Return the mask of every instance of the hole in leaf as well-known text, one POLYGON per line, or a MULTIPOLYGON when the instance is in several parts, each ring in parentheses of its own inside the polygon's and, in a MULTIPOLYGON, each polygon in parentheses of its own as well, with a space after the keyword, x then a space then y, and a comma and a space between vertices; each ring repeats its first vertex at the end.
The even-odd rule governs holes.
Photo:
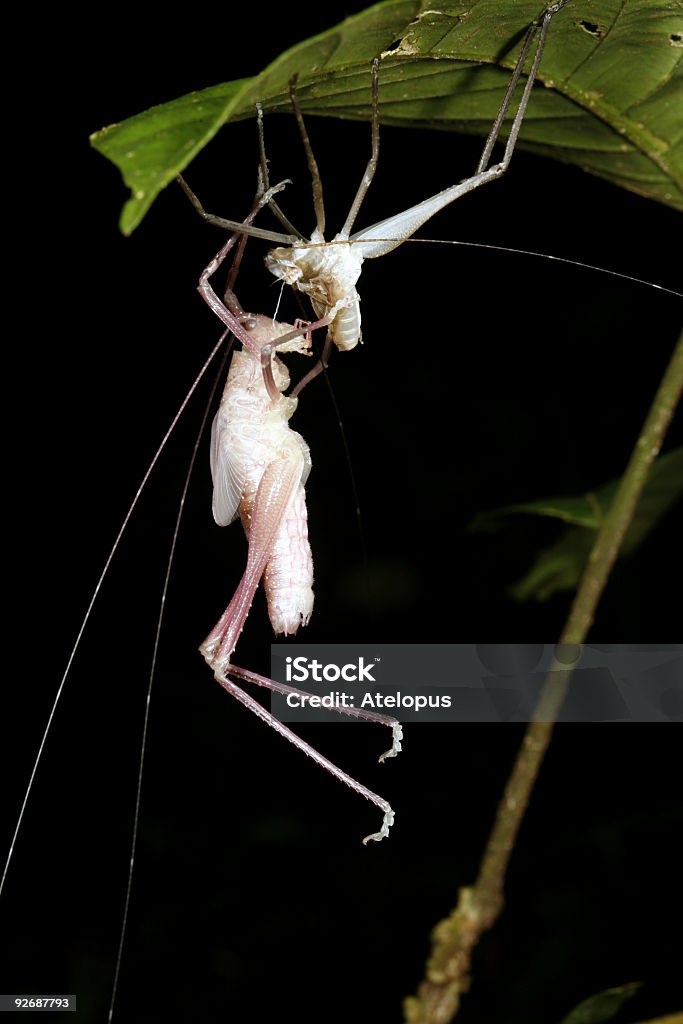
POLYGON ((579 25, 585 32, 598 38, 602 38, 603 32, 598 24, 589 22, 585 20, 580 20, 579 25))
POLYGON ((679 47, 683 46, 683 36, 679 33, 675 33, 669 36, 669 40, 672 45, 679 47))

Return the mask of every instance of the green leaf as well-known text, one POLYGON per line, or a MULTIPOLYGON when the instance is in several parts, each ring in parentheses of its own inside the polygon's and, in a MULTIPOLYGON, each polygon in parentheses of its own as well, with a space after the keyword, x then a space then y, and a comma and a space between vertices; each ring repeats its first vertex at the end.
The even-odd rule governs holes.
POLYGON ((604 517, 605 505, 601 497, 607 494, 611 494, 618 481, 612 481, 597 494, 589 493, 576 497, 549 498, 514 504, 479 514, 472 524, 472 529, 493 531, 500 519, 519 514, 528 514, 556 518, 566 523, 596 530, 604 517))
MULTIPOLYGON (((492 531, 502 519, 522 513, 560 519, 569 525, 554 543, 540 552, 525 577, 511 588, 511 594, 518 602, 533 599, 545 601, 556 593, 576 589, 595 539, 595 533, 599 529, 616 493, 620 480, 615 478, 597 491, 583 496, 546 499, 512 505, 479 515, 472 523, 471 529, 492 531)), ((683 493, 683 447, 658 458, 652 468, 621 549, 621 557, 634 552, 683 493)))
POLYGON ((544 602, 548 600, 557 593, 576 590, 594 542, 594 536, 582 530, 572 528, 564 533, 556 543, 540 551, 534 563, 524 578, 508 589, 510 594, 517 602, 523 602, 533 599, 544 602))
POLYGON ((633 983, 606 990, 586 1000, 580 1004, 563 1020, 562 1024, 601 1024, 610 1020, 616 1015, 623 1004, 635 995, 640 987, 638 983, 633 983))
MULTIPOLYGON (((121 229, 129 234, 139 223, 162 188, 184 169, 225 123, 253 116, 259 100, 266 111, 289 109, 288 82, 298 72, 300 104, 306 113, 365 120, 370 118, 370 62, 381 53, 380 100, 382 123, 487 134, 500 104, 524 31, 539 12, 539 0, 447 0, 435 9, 430 0, 387 0, 288 50, 255 77, 216 86, 164 104, 93 134, 91 144, 119 167, 134 196, 122 211, 121 229)), ((598 10, 592 0, 573 0, 554 17, 520 140, 527 149, 577 165, 592 173, 658 201, 683 209, 683 87, 682 58, 683 9, 679 0, 665 4, 644 0, 602 0, 598 10)))

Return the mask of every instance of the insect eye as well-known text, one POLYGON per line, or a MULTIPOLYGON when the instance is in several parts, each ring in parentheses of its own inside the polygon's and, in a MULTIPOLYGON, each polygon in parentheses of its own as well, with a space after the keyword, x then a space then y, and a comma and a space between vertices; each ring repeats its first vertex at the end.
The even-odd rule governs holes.
POLYGON ((249 318, 243 321, 243 327, 248 331, 252 331, 256 329, 257 325, 257 320, 254 318, 249 318))

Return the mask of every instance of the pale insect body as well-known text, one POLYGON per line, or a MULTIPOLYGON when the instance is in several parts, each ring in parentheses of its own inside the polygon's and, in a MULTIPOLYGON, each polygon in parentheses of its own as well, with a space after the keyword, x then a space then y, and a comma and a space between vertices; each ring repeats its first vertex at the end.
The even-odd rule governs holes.
MULTIPOLYGON (((201 274, 199 289, 207 304, 244 345, 245 351, 231 377, 214 427, 212 443, 212 469, 214 484, 214 515, 220 524, 230 523, 239 512, 249 536, 247 566, 231 602, 200 648, 217 681, 245 703, 245 696, 229 681, 231 658, 262 575, 268 598, 270 619, 276 632, 295 632, 301 622, 307 622, 312 610, 312 579, 310 550, 302 528, 305 518, 302 480, 305 476, 307 452, 287 425, 292 410, 280 393, 286 385, 273 351, 293 341, 301 351, 300 339, 260 317, 251 336, 228 293, 222 303, 209 281, 234 244, 235 234, 201 274), (263 385, 255 383, 260 363, 263 385)), ((308 333, 323 325, 329 329, 320 365, 300 382, 293 396, 325 365, 331 343, 343 351, 354 348, 360 339, 360 301, 355 286, 365 259, 389 253, 438 211, 461 196, 501 176, 509 164, 540 61, 550 19, 567 1, 561 0, 548 8, 529 30, 509 86, 474 176, 404 211, 352 236, 350 232, 376 170, 379 148, 378 94, 379 88, 379 58, 373 62, 372 154, 344 226, 328 246, 324 244, 324 211, 321 180, 293 91, 292 97, 312 177, 317 224, 309 246, 298 241, 291 248, 271 250, 266 259, 267 269, 310 297, 318 320, 307 327, 308 333), (489 167, 491 152, 535 35, 539 34, 537 48, 501 163, 489 167)), ((281 185, 269 189, 262 133, 261 194, 247 225, 235 229, 249 233, 257 209, 269 202, 284 224, 289 224, 272 200, 281 185)), ((382 829, 369 838, 382 839, 395 819, 390 805, 354 781, 344 780, 381 807, 384 813, 382 829)), ((248 706, 297 745, 302 743, 250 700, 248 706)), ((394 720, 384 720, 393 730, 392 756, 400 750, 401 729, 394 720)), ((181 184, 197 209, 208 219, 196 197, 181 179, 181 184)), ((324 763, 335 775, 340 770, 324 763)), ((262 678, 260 685, 276 686, 262 678)))
POLYGON ((321 232, 317 229, 312 233, 310 246, 300 245, 290 248, 280 248, 269 251, 265 259, 266 267, 278 278, 309 297, 317 316, 331 315, 332 322, 329 328, 329 336, 340 351, 348 351, 356 346, 360 338, 360 298, 355 286, 360 276, 365 255, 361 244, 351 244, 348 239, 340 239, 338 235, 330 244, 326 244, 321 232))
MULTIPOLYGON (((386 838, 395 815, 389 803, 338 768, 271 714, 234 682, 231 676, 279 693, 300 695, 304 692, 234 665, 231 659, 261 579, 266 590, 270 619, 275 633, 293 634, 310 618, 313 605, 311 554, 307 536, 304 485, 310 469, 310 455, 305 441, 287 425, 297 405, 297 397, 286 397, 282 392, 289 386, 289 375, 275 352, 308 352, 311 332, 318 326, 329 324, 329 317, 316 323, 294 326, 244 312, 229 286, 222 302, 212 287, 211 279, 233 248, 240 234, 233 234, 201 274, 199 288, 203 299, 242 344, 244 350, 235 353, 222 400, 212 428, 211 465, 214 485, 213 512, 218 525, 229 525, 239 514, 249 539, 245 571, 222 617, 199 648, 219 684, 246 707, 338 779, 380 808, 384 814, 380 831, 365 837, 364 842, 386 838)), ((334 709, 351 717, 388 726, 392 731, 392 746, 379 760, 395 756, 401 749, 402 730, 398 719, 342 704, 334 709)), ((251 224, 257 212, 283 185, 263 190, 245 224, 251 224)), ((237 255, 228 279, 231 285, 241 260, 241 249, 237 255)))
MULTIPOLYGON (((226 526, 239 516, 249 539, 252 528, 261 529, 261 524, 254 517, 259 489, 265 487, 267 475, 287 476, 292 482, 287 491, 291 493, 281 514, 263 574, 270 620, 275 634, 291 635, 308 622, 313 608, 313 565, 308 536, 304 486, 311 467, 309 448, 303 438, 288 425, 298 400, 282 396, 273 403, 264 385, 260 361, 243 350, 234 352, 222 400, 212 426, 211 447, 211 467, 213 482, 213 515, 218 525, 226 526)), ((269 344, 294 329, 257 314, 242 323, 258 345, 269 344)), ((220 623, 202 646, 202 653, 217 670, 227 670, 234 643, 230 637, 221 641, 220 623)), ((287 368, 278 356, 273 356, 272 367, 276 386, 281 393, 290 386, 287 368)), ((308 351, 309 343, 304 336, 284 342, 279 352, 308 351)))

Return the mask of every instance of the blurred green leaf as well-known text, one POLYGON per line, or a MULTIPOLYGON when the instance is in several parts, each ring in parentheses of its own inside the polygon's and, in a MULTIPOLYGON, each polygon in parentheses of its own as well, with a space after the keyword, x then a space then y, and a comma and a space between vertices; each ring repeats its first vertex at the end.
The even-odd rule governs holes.
POLYGON ((683 1024, 683 1011, 647 1021, 641 1022, 641 1024, 683 1024))
MULTIPOLYGON (((380 97, 382 123, 488 134, 518 54, 524 31, 539 12, 540 0, 447 0, 435 9, 429 0, 387 0, 286 51, 257 76, 216 86, 164 104, 95 133, 91 144, 119 167, 134 196, 123 209, 121 229, 129 234, 139 223, 162 188, 184 169, 225 123, 253 116, 259 100, 266 111, 289 110, 288 81, 297 72, 299 97, 304 112, 336 117, 369 120, 370 63, 377 54, 382 54, 380 97)), ((521 138, 525 148, 568 162, 650 198, 683 209, 683 133, 680 111, 683 101, 682 48, 683 18, 679 2, 663 4, 645 0, 601 0, 598 9, 592 0, 572 0, 554 19, 521 138)))
MULTIPOLYGON (((615 478, 596 492, 577 497, 545 499, 512 505, 481 514, 471 524, 473 530, 495 530, 501 520, 513 515, 526 514, 560 519, 569 525, 554 543, 540 552, 525 577, 511 588, 511 594, 518 602, 533 599, 544 601, 560 591, 574 590, 579 582, 599 528, 621 481, 615 478)), ((683 494, 683 447, 657 458, 652 468, 621 549, 621 558, 636 550, 665 514, 683 494)))
POLYGON ((634 996, 640 987, 639 983, 632 983, 603 991, 579 1004, 562 1022, 562 1024, 602 1024, 612 1019, 624 1003, 634 996))
POLYGON ((594 534, 575 528, 569 528, 555 544, 541 551, 527 574, 517 583, 508 589, 510 594, 518 603, 534 599, 540 601, 547 601, 556 593, 576 590, 594 542, 594 534))
POLYGON ((476 530, 495 530, 500 519, 520 514, 538 515, 558 519, 566 523, 584 527, 594 530, 598 529, 604 517, 606 507, 602 499, 607 495, 609 501, 619 481, 612 481, 596 494, 591 492, 577 497, 565 497, 540 499, 506 506, 478 514, 471 527, 476 530))

